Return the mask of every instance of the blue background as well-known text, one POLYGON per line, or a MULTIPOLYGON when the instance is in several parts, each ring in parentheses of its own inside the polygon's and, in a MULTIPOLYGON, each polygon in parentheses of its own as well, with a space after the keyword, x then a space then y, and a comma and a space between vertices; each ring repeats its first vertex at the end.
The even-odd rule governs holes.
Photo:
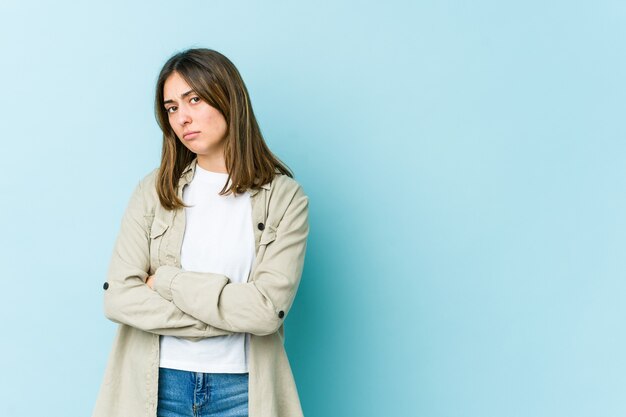
POLYGON ((306 417, 451 416, 626 416, 625 261, 626 237, 625 69, 626 5, 617 1, 499 2, 319 1, 41 2, 4 0, 0 6, 2 164, 0 170, 2 232, 0 245, 3 334, 0 349, 0 414, 4 416, 90 416, 117 326, 102 315, 102 285, 123 211, 138 180, 159 164, 161 136, 153 114, 153 91, 158 72, 169 55, 190 47, 209 47, 226 54, 238 67, 250 91, 255 112, 270 148, 293 169, 310 198, 311 232, 302 284, 285 325, 287 348, 306 417))

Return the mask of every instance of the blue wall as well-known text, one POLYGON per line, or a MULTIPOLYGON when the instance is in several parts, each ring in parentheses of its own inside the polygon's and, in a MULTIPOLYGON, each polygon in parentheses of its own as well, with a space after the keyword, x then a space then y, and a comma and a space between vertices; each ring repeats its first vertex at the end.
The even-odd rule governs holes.
POLYGON ((159 163, 161 137, 153 115, 153 88, 159 68, 172 53, 190 47, 210 47, 225 53, 240 69, 268 144, 292 169, 310 197, 311 231, 304 274, 296 301, 286 323, 287 348, 306 417, 357 416, 496 417, 625 416, 626 336, 624 325, 626 222, 625 63, 626 7, 622 1, 435 2, 279 1, 88 2, 4 0, 0 6, 0 34, 2 95, 1 234, 3 340, 0 346, 0 416, 85 416, 91 413, 116 326, 102 315, 102 285, 124 207, 136 182, 159 163))

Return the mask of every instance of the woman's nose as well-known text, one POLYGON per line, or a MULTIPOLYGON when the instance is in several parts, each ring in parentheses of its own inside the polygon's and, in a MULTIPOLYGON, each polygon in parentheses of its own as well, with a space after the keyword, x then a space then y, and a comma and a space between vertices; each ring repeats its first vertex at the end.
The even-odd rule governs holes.
POLYGON ((191 122, 191 118, 189 114, 185 109, 179 108, 178 113, 178 122, 180 126, 183 126, 191 122))

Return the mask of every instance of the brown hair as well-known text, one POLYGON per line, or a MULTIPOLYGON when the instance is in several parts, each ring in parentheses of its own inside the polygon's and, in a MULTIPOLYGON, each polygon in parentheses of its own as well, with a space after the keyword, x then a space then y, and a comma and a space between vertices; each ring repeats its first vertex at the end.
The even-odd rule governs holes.
POLYGON ((178 182, 184 168, 197 156, 182 144, 169 124, 168 114, 164 106, 164 83, 172 73, 177 72, 204 101, 221 112, 227 123, 226 140, 224 148, 225 165, 229 175, 219 195, 241 193, 249 189, 257 189, 274 178, 277 172, 293 178, 292 171, 271 152, 265 142, 254 114, 248 92, 240 73, 229 59, 217 51, 204 48, 196 48, 182 51, 169 58, 161 70, 156 84, 155 115, 163 134, 161 163, 156 181, 157 192, 162 205, 169 210, 186 207, 184 203, 176 194, 178 182), (231 187, 227 189, 228 181, 232 179, 231 187))

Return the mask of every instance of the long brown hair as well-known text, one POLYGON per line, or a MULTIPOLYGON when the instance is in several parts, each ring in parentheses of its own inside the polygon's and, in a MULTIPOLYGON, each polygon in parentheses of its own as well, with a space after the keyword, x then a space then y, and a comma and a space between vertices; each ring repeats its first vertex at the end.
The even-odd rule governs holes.
POLYGON ((203 48, 193 48, 177 53, 168 59, 161 70, 156 84, 155 115, 163 134, 162 155, 156 183, 157 192, 162 205, 169 210, 187 206, 177 195, 178 182, 183 170, 197 155, 184 146, 177 137, 170 125, 168 115, 164 105, 164 83, 172 73, 177 72, 204 101, 221 112, 227 123, 226 140, 224 148, 225 165, 229 175, 219 195, 241 193, 249 189, 258 189, 262 185, 270 181, 279 173, 293 177, 291 170, 272 153, 266 144, 254 115, 248 91, 238 70, 228 58, 215 50, 203 48), (231 187, 227 188, 229 180, 232 180, 231 187))

